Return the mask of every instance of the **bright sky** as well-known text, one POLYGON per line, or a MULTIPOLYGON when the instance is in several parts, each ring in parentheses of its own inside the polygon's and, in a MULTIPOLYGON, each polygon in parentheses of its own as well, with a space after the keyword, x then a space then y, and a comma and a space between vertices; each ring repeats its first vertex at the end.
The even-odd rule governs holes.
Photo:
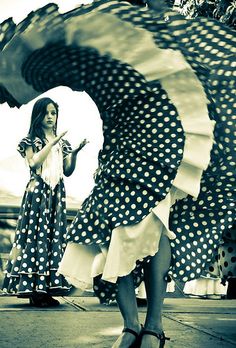
MULTIPOLYGON (((81 200, 85 198, 90 191, 93 185, 93 173, 97 166, 97 154, 102 145, 102 126, 96 106, 86 93, 74 92, 68 88, 64 87, 58 87, 40 96, 49 96, 59 104, 58 132, 68 130, 65 138, 74 146, 78 145, 85 137, 91 142, 78 154, 77 166, 76 170, 71 177, 65 179, 67 194, 81 200)), ((28 171, 23 160, 16 150, 17 143, 28 133, 31 112, 35 100, 19 108, 11 108, 6 104, 0 104, 0 193, 5 190, 20 196, 23 192, 28 179, 28 171), (11 157, 10 165, 6 165, 9 161, 11 157)), ((1 0, 0 5, 0 22, 12 16, 14 20, 17 24, 31 11, 43 6, 50 2, 45 0, 1 0)), ((59 0, 53 1, 58 4, 61 12, 67 11, 73 8, 78 4, 91 1, 59 0)))

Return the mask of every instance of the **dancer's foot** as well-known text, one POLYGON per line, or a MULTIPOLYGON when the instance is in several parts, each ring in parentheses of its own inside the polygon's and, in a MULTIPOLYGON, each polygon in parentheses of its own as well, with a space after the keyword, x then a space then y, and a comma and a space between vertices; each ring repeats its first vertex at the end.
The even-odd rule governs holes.
POLYGON ((59 305, 61 303, 57 300, 56 300, 49 295, 49 294, 34 292, 30 297, 29 299, 30 303, 31 306, 43 308, 50 307, 54 307, 59 305))
POLYGON ((46 297, 48 305, 49 306, 53 307, 56 306, 60 305, 60 302, 52 297, 51 295, 47 294, 46 293, 46 297))
POLYGON ((138 328, 132 329, 128 328, 124 328, 121 334, 113 345, 112 348, 134 348, 139 347, 139 340, 141 329, 141 324, 138 328))
POLYGON ((140 348, 163 348, 165 345, 165 341, 170 339, 165 336, 164 332, 156 332, 151 330, 143 329, 141 335, 141 339, 140 348))
POLYGON ((36 307, 46 307, 48 306, 45 295, 44 293, 33 292, 29 299, 30 305, 36 307))

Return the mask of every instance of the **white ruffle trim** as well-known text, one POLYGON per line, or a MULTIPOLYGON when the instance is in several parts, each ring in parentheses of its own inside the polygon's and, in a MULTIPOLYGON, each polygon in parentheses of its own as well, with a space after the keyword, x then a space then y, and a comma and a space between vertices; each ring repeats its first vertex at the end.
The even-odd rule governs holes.
POLYGON ((221 279, 217 278, 218 279, 208 278, 202 278, 204 277, 196 279, 186 282, 184 287, 183 292, 188 295, 199 296, 220 295, 225 295, 227 292, 227 286, 222 285, 221 283, 221 279))
MULTIPOLYGON (((119 277, 129 274, 135 267, 136 261, 154 255, 158 252, 160 238, 163 233, 170 239, 174 239, 175 235, 169 228, 169 220, 170 208, 177 200, 185 198, 188 194, 196 198, 199 194, 201 177, 203 172, 207 167, 210 160, 210 153, 213 143, 213 134, 214 122, 210 121, 207 108, 207 101, 203 87, 190 66, 179 51, 160 49, 155 46, 150 33, 134 28, 130 24, 126 24, 130 31, 129 47, 136 48, 128 52, 135 52, 135 56, 127 54, 127 50, 115 47, 111 42, 109 49, 113 56, 130 64, 143 74, 148 81, 158 79, 176 108, 184 130, 185 142, 183 157, 171 190, 163 200, 138 224, 126 226, 119 226, 112 231, 110 244, 108 250, 101 250, 79 245, 69 244, 61 264, 60 272, 67 276, 71 274, 71 269, 76 270, 72 275, 78 279, 87 279, 91 285, 93 276, 102 274, 102 279, 115 283, 119 277), (145 36, 145 54, 144 56, 136 39, 137 35, 145 36), (152 52, 152 64, 146 64, 145 57, 149 56, 146 49, 152 52), (89 276, 85 277, 85 263, 89 276), (86 249, 90 249, 89 257, 86 256, 86 249), (146 67, 151 67, 151 73, 146 67)), ((100 42, 87 33, 93 28, 85 24, 87 29, 83 28, 84 32, 79 34, 79 41, 96 47, 101 53, 108 48, 108 43, 105 38, 110 37, 104 34, 103 28, 100 42)), ((78 37, 74 28, 76 19, 73 18, 66 23, 67 41, 76 44, 78 37)), ((106 16, 110 21, 106 21, 107 26, 111 25, 112 29, 118 28, 119 19, 106 16)), ((95 19, 96 15, 88 14, 95 19)))
POLYGON ((114 229, 112 233, 109 249, 101 248, 97 246, 91 246, 81 245, 77 243, 69 243, 67 246, 59 268, 58 272, 64 275, 69 282, 75 286, 79 286, 83 290, 92 288, 93 277, 102 274, 102 279, 112 283, 116 283, 118 277, 128 275, 135 267, 137 260, 141 260, 148 256, 153 256, 158 252, 160 239, 162 234, 166 235, 170 239, 174 239, 176 235, 167 228, 168 224, 168 219, 170 208, 174 201, 182 197, 183 192, 173 187, 166 197, 150 214, 137 224, 126 226, 120 226, 114 229))
POLYGON ((41 176, 45 183, 46 182, 53 190, 55 187, 63 176, 63 158, 61 146, 59 144, 55 144, 57 145, 54 145, 43 163, 42 167, 41 176))

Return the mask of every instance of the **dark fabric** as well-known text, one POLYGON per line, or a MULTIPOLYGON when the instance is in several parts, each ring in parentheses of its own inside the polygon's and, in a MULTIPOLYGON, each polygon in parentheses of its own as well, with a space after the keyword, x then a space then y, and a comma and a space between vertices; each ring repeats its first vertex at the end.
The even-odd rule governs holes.
MULTIPOLYGON (((173 258, 171 273, 173 277, 186 281, 204 275, 219 249, 223 231, 232 227, 235 210, 235 119, 235 106, 234 102, 235 90, 234 68, 235 32, 222 24, 212 19, 198 18, 188 21, 175 12, 170 12, 165 16, 145 7, 131 6, 128 2, 100 0, 61 15, 57 13, 56 5, 50 5, 28 16, 18 29, 20 39, 11 41, 1 59, 8 65, 9 81, 14 80, 16 73, 11 67, 15 58, 20 69, 19 74, 25 84, 21 91, 14 91, 20 102, 30 100, 51 88, 62 85, 67 86, 76 91, 86 91, 96 103, 103 121, 104 144, 99 156, 100 167, 96 177, 96 184, 90 195, 84 202, 68 231, 67 240, 85 244, 109 245, 112 230, 117 226, 138 223, 161 201, 165 198, 171 187, 182 160, 185 137, 177 108, 162 85, 158 78, 151 81, 138 70, 127 62, 129 57, 123 61, 118 56, 126 57, 116 40, 126 40, 133 44, 133 35, 137 35, 141 31, 146 31, 157 49, 178 51, 193 70, 206 95, 210 119, 216 122, 214 134, 215 139, 209 166, 202 177, 200 194, 198 198, 188 197, 173 206, 169 224, 178 237, 171 242, 173 258), (97 33, 95 28, 91 34, 91 44, 83 44, 83 34, 86 38, 86 28, 80 23, 88 14, 94 14, 96 19, 105 14, 110 22, 119 20, 119 29, 123 37, 112 31, 103 33, 100 41, 107 40, 107 51, 100 52, 97 46, 97 33), (43 43, 32 50, 26 49, 24 43, 25 38, 21 34, 29 25, 28 40, 39 36, 43 43), (12 55, 17 47, 19 55, 12 55), (118 53, 113 52, 116 45, 118 53)), ((100 281, 98 277, 95 281, 95 291, 103 302, 114 298, 117 289, 113 285, 100 281)), ((142 275, 142 262, 134 271, 136 285, 140 282, 142 275)), ((98 22, 91 21, 89 25, 97 25, 97 31, 102 26, 98 22)), ((140 45, 145 53, 146 42, 142 41, 140 45)), ((147 57, 143 54, 144 62, 147 57)))
MULTIPOLYGON (((71 288, 63 276, 56 273, 66 245, 66 232, 67 226, 65 189, 63 180, 62 178, 53 190, 40 176, 31 171, 31 175, 23 197, 19 214, 14 241, 5 270, 6 275, 2 287, 4 292, 15 293, 22 297, 29 296, 33 291, 42 292, 48 292, 54 294, 64 294, 71 288)), ((35 153, 39 151, 43 148, 41 139, 37 138, 33 140, 27 137, 22 139, 18 146, 18 150, 24 158, 26 146, 32 146, 35 153)), ((62 140, 61 145, 65 157, 70 151, 71 147, 68 141, 62 140)))

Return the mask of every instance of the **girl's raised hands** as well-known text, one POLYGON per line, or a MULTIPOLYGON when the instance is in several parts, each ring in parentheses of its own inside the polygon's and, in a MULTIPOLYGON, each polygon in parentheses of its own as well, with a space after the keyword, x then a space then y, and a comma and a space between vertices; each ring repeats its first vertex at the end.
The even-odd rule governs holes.
POLYGON ((90 142, 86 139, 85 139, 79 144, 80 145, 73 150, 74 153, 77 153, 88 143, 90 142))
POLYGON ((53 146, 57 144, 60 140, 68 131, 65 131, 63 132, 57 136, 52 140, 52 144, 53 146))
POLYGON ((87 139, 85 139, 73 150, 72 150, 69 156, 66 156, 65 160, 64 158, 64 173, 66 176, 70 176, 73 172, 75 168, 77 155, 80 150, 89 142, 87 139))

